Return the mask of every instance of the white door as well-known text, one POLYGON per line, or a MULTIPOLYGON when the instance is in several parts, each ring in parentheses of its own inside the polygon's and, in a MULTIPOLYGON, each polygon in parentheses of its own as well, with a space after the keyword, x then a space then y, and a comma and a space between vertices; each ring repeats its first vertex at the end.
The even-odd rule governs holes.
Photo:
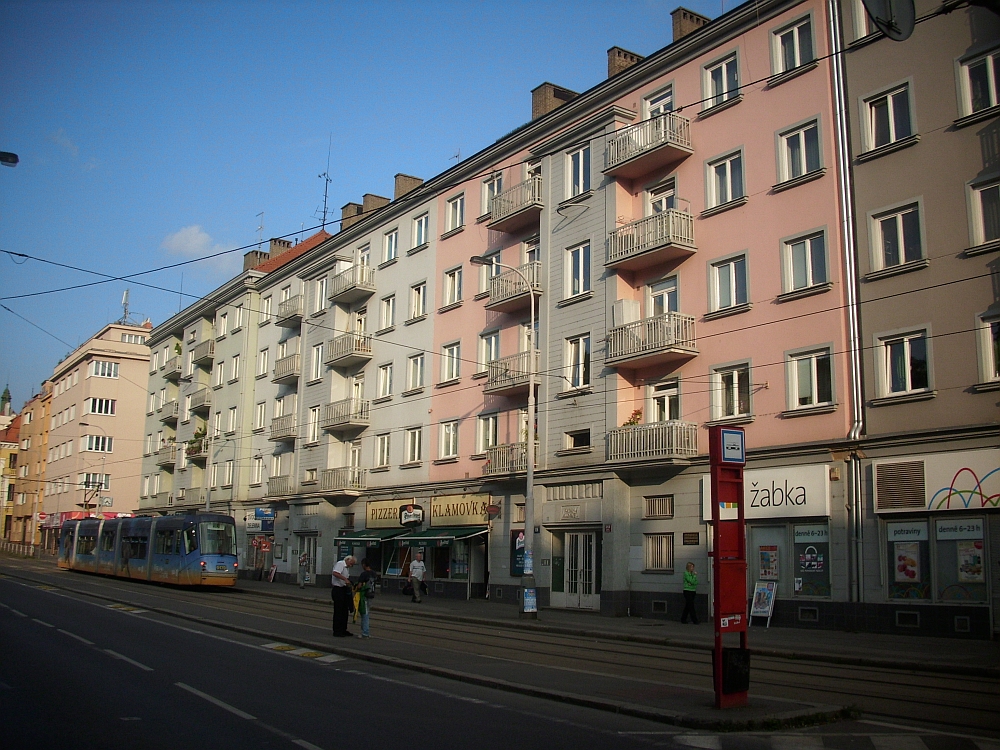
POLYGON ((599 605, 599 597, 596 592, 595 578, 596 536, 594 532, 566 533, 565 589, 566 593, 566 606, 584 609, 596 609, 599 605))

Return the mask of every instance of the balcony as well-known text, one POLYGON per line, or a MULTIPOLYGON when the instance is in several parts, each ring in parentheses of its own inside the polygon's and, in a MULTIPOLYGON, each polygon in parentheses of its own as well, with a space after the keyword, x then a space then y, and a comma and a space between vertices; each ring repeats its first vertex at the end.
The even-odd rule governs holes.
POLYGON ((205 411, 209 411, 212 403, 212 390, 208 388, 201 388, 193 393, 191 397, 191 403, 190 408, 192 412, 205 411))
POLYGON ((274 367, 273 374, 271 379, 273 383, 282 384, 297 383, 301 373, 301 364, 300 355, 296 353, 276 360, 274 367))
POLYGON ((689 358, 698 354, 695 344, 695 317, 672 311, 664 314, 615 327, 608 331, 606 365, 634 369, 689 358))
POLYGON ((197 365, 202 365, 211 364, 214 359, 214 353, 215 343, 214 339, 210 339, 197 345, 192 352, 192 362, 197 365))
POLYGON ((623 226, 609 234, 606 266, 618 269, 635 270, 687 257, 697 251, 694 240, 693 217, 690 213, 674 209, 669 209, 623 226))
POLYGON ((375 282, 375 269, 369 265, 359 264, 350 267, 332 278, 329 298, 330 302, 347 303, 352 303, 368 297, 376 291, 375 282))
POLYGON ((197 488, 191 488, 186 490, 180 490, 173 500, 173 505, 177 506, 196 507, 204 507, 207 493, 205 489, 197 488))
POLYGON ((535 373, 539 372, 539 350, 521 352, 487 363, 487 377, 484 387, 484 394, 499 395, 512 395, 528 391, 531 358, 533 354, 535 373))
POLYGON ((324 363, 329 366, 340 367, 346 367, 366 362, 372 358, 372 338, 371 334, 356 333, 352 332, 338 336, 326 342, 324 363))
POLYGON ((181 359, 178 355, 169 359, 161 368, 162 375, 166 380, 176 381, 181 377, 182 371, 182 364, 181 359))
POLYGON ((542 190, 542 176, 536 175, 523 182, 508 189, 493 197, 490 204, 491 219, 488 224, 489 229, 501 232, 512 233, 533 224, 537 226, 543 205, 542 190))
POLYGON ((322 471, 320 488, 321 492, 342 495, 358 495, 367 488, 367 469, 356 467, 339 467, 322 471))
POLYGON ((609 430, 607 439, 608 461, 628 461, 653 459, 690 458, 698 455, 697 438, 698 424, 678 421, 668 421, 655 423, 633 425, 609 430))
POLYGON ((173 444, 161 447, 156 454, 156 465, 160 467, 172 469, 176 463, 177 453, 177 446, 173 444))
POLYGON ((169 491, 163 491, 152 496, 154 501, 154 507, 168 507, 173 505, 174 497, 169 491))
POLYGON ((270 478, 267 482, 266 496, 270 497, 287 496, 292 494, 295 490, 295 483, 293 477, 289 475, 283 475, 270 478))
POLYGON ((190 440, 185 446, 185 453, 188 461, 204 463, 208 460, 210 452, 210 440, 206 437, 190 440))
POLYGON ((276 326, 294 328, 300 326, 303 313, 304 300, 302 295, 296 295, 279 303, 275 320, 276 326))
POLYGON ((690 136, 690 122, 686 117, 673 113, 668 113, 620 130, 608 143, 605 154, 605 174, 619 178, 633 179, 685 158, 693 152, 690 136))
POLYGON ((272 418, 269 434, 269 440, 274 441, 294 441, 297 436, 297 421, 295 413, 272 418))
POLYGON ((170 422, 177 422, 179 415, 179 403, 175 400, 167 401, 157 409, 158 420, 165 423, 170 422))
POLYGON ((320 425, 322 429, 332 431, 341 431, 367 427, 370 423, 370 401, 356 398, 349 398, 339 401, 325 404, 322 411, 320 425))
POLYGON ((510 312, 530 305, 530 299, 529 294, 541 294, 541 262, 533 261, 518 267, 519 273, 509 269, 490 279, 489 290, 489 298, 486 304, 486 309, 499 312, 510 312), (524 284, 527 279, 528 285, 524 284))
MULTIPOLYGON (((483 476, 491 476, 511 474, 521 472, 526 472, 527 460, 526 442, 501 445, 491 447, 486 450, 487 459, 482 468, 483 476)), ((536 463, 537 465, 538 444, 536 441, 535 448, 536 463)))

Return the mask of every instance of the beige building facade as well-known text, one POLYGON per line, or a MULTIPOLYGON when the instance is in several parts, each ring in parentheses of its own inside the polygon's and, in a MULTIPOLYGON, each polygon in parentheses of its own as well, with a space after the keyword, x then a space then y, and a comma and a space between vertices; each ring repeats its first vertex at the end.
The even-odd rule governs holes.
POLYGON ((39 393, 35 394, 25 405, 21 413, 20 443, 21 447, 17 479, 15 481, 13 507, 13 522, 9 539, 16 542, 37 544, 41 542, 41 519, 36 515, 41 509, 41 501, 44 495, 46 462, 48 442, 49 409, 51 401, 51 381, 44 381, 39 393))

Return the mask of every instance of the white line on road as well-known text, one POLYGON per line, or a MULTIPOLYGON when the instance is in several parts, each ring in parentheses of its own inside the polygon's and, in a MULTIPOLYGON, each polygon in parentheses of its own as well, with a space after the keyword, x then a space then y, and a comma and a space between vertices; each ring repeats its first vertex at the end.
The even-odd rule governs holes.
POLYGON ((183 683, 177 682, 175 685, 189 692, 202 698, 207 701, 244 719, 256 721, 256 717, 195 688, 183 683))
POLYGON ((122 660, 142 669, 146 671, 154 671, 153 668, 149 667, 121 654, 110 649, 104 649, 105 652, 117 659, 122 660))
POLYGON ((32 618, 33 621, 47 627, 52 628, 56 626, 36 618, 32 618))
POLYGON ((12 687, 4 682, 0 681, 0 690, 12 690, 12 687))
POLYGON ((16 615, 20 616, 21 617, 26 617, 28 616, 24 613, 17 610, 12 607, 8 607, 8 609, 16 615))
POLYGON ((923 734, 930 734, 967 739, 977 742, 996 743, 996 738, 989 738, 978 735, 965 734, 933 729, 926 727, 917 727, 904 725, 896 723, 867 719, 861 719, 858 723, 888 728, 900 729, 911 732, 923 734))
POLYGON ((58 629, 58 631, 83 643, 92 646, 94 645, 94 643, 78 635, 63 629, 58 629))
POLYGON ((904 735, 874 734, 869 736, 869 739, 877 750, 927 750, 927 746, 919 736, 913 735, 904 735))
POLYGON ((304 740, 297 739, 293 740, 293 744, 297 745, 301 747, 306 748, 306 750, 323 750, 315 745, 304 740))

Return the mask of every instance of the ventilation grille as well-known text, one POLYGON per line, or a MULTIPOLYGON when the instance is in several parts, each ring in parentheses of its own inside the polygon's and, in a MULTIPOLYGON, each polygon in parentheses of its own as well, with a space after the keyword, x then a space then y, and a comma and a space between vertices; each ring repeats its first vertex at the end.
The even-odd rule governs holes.
POLYGON ((651 609, 652 613, 657 614, 667 614, 667 602, 663 600, 653 600, 651 604, 651 609))
POLYGON ((971 633, 971 618, 968 616, 954 616, 954 630, 958 633, 971 633))
POLYGON ((895 623, 897 627, 914 628, 920 628, 920 613, 915 611, 895 611, 895 623))
POLYGON ((548 501, 571 500, 581 500, 599 498, 603 497, 603 481, 576 484, 560 485, 546 487, 546 496, 548 501))
POLYGON ((925 490, 924 467, 922 460, 903 462, 877 464, 875 468, 876 504, 877 510, 912 509, 924 509, 926 501, 925 490))
POLYGON ((798 620, 804 622, 819 622, 819 611, 818 607, 798 607, 798 620))

